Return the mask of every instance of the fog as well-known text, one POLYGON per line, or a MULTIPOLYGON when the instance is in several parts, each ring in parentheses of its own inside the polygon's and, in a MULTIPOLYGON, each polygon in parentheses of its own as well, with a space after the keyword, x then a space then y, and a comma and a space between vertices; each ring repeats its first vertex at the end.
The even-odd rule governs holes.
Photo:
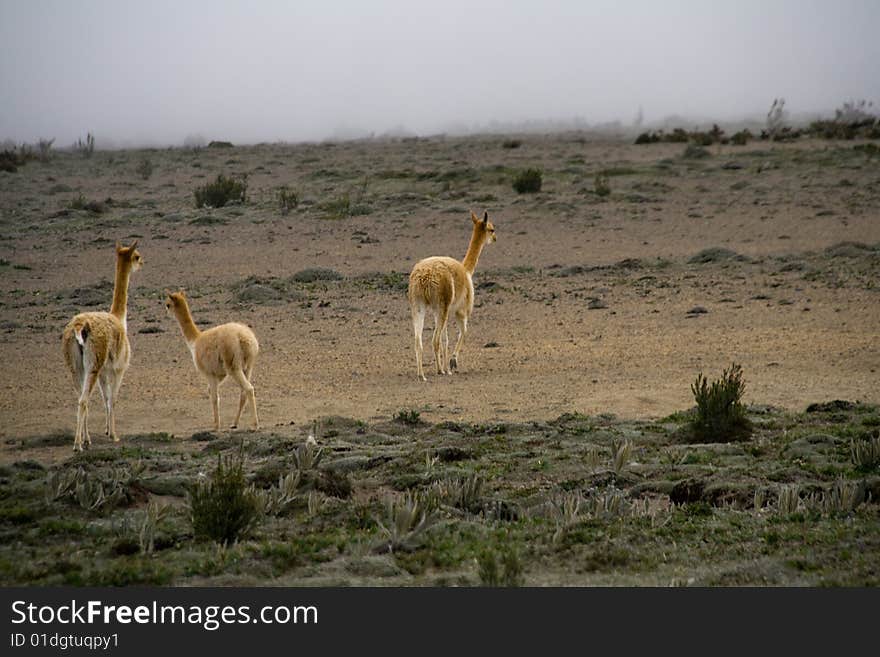
POLYGON ((710 118, 726 121, 765 115, 774 97, 783 96, 791 113, 830 113, 848 99, 880 100, 880 38, 880 3, 874 0, 606 1, 442 1, 355 0, 228 2, 217 0, 110 0, 104 1, 0 0, 0 138, 28 141, 54 137, 62 147, 91 131, 102 144, 181 144, 191 134, 243 143, 314 140, 374 135, 456 133, 547 122, 598 124, 617 120, 630 126, 641 108, 646 124, 676 114, 693 121, 710 118))

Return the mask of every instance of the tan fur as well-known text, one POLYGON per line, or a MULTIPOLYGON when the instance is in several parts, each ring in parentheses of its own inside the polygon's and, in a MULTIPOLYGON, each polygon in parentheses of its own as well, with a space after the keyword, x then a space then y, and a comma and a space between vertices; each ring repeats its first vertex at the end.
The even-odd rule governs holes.
POLYGON ((250 399, 255 429, 259 429, 254 387, 251 382, 252 373, 259 350, 257 338, 249 327, 239 323, 227 323, 202 331, 195 326, 184 292, 171 293, 166 290, 166 308, 177 320, 191 353, 196 368, 208 381, 213 413, 214 429, 219 431, 219 386, 229 375, 237 382, 241 389, 238 411, 232 428, 237 428, 246 400, 250 399))
POLYGON ((431 310, 434 316, 434 327, 432 343, 438 374, 451 374, 458 366, 458 361, 468 327, 468 321, 474 305, 474 290, 472 276, 483 248, 487 244, 496 240, 494 225, 488 219, 488 212, 481 220, 471 211, 473 227, 471 239, 465 258, 460 262, 451 257, 439 256, 425 258, 417 263, 410 274, 408 292, 413 325, 417 372, 418 377, 424 381, 422 333, 427 309, 431 310), (450 314, 454 315, 459 333, 451 360, 448 356, 448 322, 450 314))
POLYGON ((135 242, 129 248, 116 244, 116 272, 111 312, 87 312, 76 315, 64 328, 62 336, 62 349, 66 364, 72 376, 74 385, 79 394, 74 450, 82 451, 84 443, 90 445, 91 441, 88 429, 88 402, 96 382, 103 398, 107 415, 105 433, 115 441, 119 440, 116 432, 114 405, 125 373, 130 363, 131 349, 127 334, 127 296, 130 274, 142 266, 142 259, 135 242))

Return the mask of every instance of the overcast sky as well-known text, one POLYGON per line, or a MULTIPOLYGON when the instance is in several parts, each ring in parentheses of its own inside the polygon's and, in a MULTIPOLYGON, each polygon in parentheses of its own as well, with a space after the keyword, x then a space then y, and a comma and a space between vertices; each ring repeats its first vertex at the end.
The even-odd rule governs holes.
POLYGON ((180 144, 188 134, 240 142, 312 140, 402 129, 421 134, 477 128, 496 122, 581 119, 593 123, 618 119, 629 125, 641 106, 648 122, 673 114, 724 119, 765 114, 775 96, 784 96, 790 112, 830 111, 849 98, 880 101, 880 0, 607 0, 513 0, 492 2, 477 0, 307 0, 234 2, 219 0, 0 0, 0 139, 28 140, 54 136, 63 147, 89 131, 117 142, 180 144))

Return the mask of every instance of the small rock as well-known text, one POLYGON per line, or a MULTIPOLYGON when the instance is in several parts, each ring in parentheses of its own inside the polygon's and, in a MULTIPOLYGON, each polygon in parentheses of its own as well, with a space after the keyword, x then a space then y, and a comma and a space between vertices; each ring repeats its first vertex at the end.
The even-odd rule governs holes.
POLYGON ((687 314, 691 315, 706 314, 709 312, 705 307, 701 306, 695 306, 688 311, 687 310, 687 314))
POLYGON ((601 299, 597 298, 593 298, 588 302, 587 307, 589 310, 604 309, 608 307, 606 303, 601 299))

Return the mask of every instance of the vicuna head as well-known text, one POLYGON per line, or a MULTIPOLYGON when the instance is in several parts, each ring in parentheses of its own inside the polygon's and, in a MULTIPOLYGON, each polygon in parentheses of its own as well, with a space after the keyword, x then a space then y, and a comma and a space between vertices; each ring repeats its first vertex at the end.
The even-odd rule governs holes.
POLYGON ((475 228, 475 232, 481 233, 482 239, 481 244, 484 245, 496 241, 496 233, 494 225, 489 221, 488 212, 484 212, 482 221, 472 210, 471 217, 475 228))
POLYGON ((144 262, 141 255, 137 249, 137 239, 131 245, 126 247, 117 242, 116 245, 116 252, 118 258, 129 265, 132 271, 138 271, 144 262))
POLYGON ((188 308, 186 297, 183 288, 176 292, 171 292, 167 289, 165 289, 166 298, 165 303, 166 310, 169 316, 177 316, 177 313, 188 308))

